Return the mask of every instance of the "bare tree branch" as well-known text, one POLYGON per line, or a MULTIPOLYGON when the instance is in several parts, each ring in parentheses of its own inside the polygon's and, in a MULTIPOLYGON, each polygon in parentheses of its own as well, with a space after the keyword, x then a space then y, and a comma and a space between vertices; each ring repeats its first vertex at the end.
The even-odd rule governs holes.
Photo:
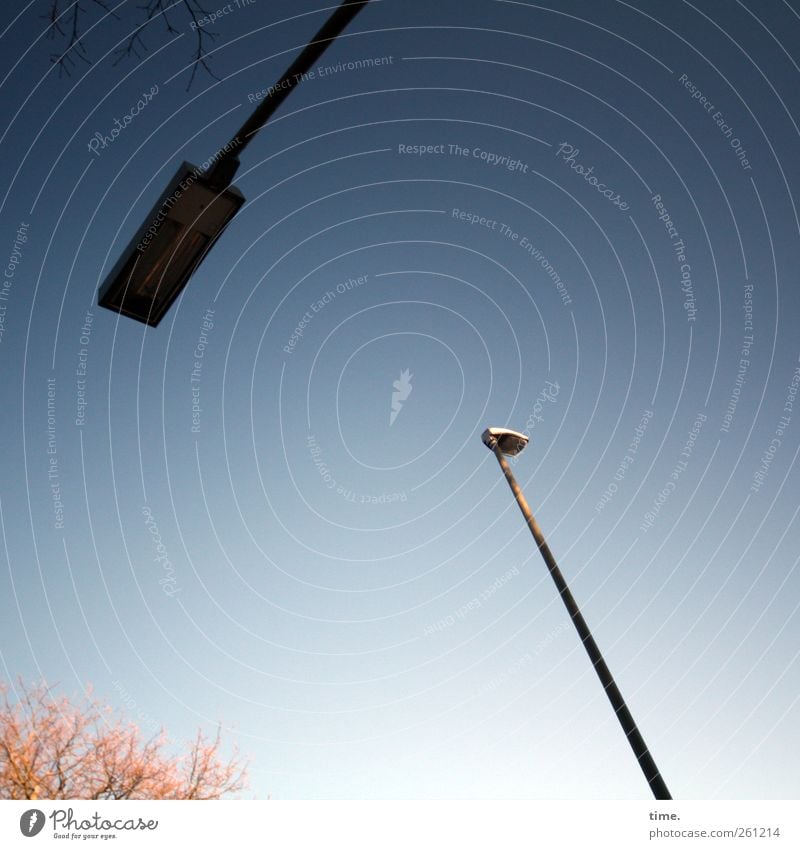
MULTIPOLYGON (((193 31, 195 38, 192 69, 187 88, 187 92, 195 80, 198 70, 202 70, 214 79, 219 80, 209 64, 208 53, 213 43, 220 35, 204 28, 200 22, 208 13, 199 0, 147 0, 137 8, 142 19, 121 47, 114 51, 112 64, 116 65, 123 60, 133 57, 137 62, 148 49, 143 37, 146 29, 158 18, 162 19, 168 37, 181 35, 181 28, 173 22, 172 15, 182 11, 185 20, 193 31)), ((67 43, 64 52, 51 54, 51 61, 59 65, 59 76, 69 76, 78 62, 92 64, 82 40, 87 10, 80 0, 51 0, 50 8, 43 18, 48 21, 48 37, 52 40, 60 40, 67 43)), ((118 20, 120 16, 116 14, 108 0, 90 0, 93 4, 118 20)))

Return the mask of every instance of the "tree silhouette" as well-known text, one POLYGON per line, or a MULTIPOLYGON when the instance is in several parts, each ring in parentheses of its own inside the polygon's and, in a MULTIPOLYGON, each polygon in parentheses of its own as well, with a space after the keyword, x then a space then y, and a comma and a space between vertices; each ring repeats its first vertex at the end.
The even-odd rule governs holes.
MULTIPOLYGON (((113 65, 132 56, 138 59, 148 49, 143 38, 146 28, 160 18, 168 36, 181 34, 181 30, 173 22, 181 17, 192 25, 195 38, 191 78, 186 86, 189 90, 200 67, 213 78, 218 79, 210 68, 207 49, 219 35, 198 24, 208 13, 198 0, 147 0, 136 7, 140 14, 140 20, 136 23, 122 46, 113 52, 113 65)), ((59 65, 59 74, 69 76, 78 61, 91 65, 82 37, 84 29, 87 10, 80 0, 52 0, 48 12, 43 16, 48 22, 48 37, 53 40, 66 41, 66 47, 62 52, 51 54, 51 61, 59 65)), ((102 11, 105 16, 121 19, 108 0, 92 0, 93 5, 102 11)))
POLYGON ((216 799, 239 792, 245 787, 245 773, 235 754, 228 762, 220 758, 220 732, 212 740, 199 731, 183 755, 170 755, 167 751, 168 742, 163 731, 146 740, 136 725, 125 721, 105 705, 88 697, 79 705, 64 697, 54 698, 45 683, 28 687, 20 681, 16 700, 10 701, 8 685, 0 685, 0 799, 216 799))

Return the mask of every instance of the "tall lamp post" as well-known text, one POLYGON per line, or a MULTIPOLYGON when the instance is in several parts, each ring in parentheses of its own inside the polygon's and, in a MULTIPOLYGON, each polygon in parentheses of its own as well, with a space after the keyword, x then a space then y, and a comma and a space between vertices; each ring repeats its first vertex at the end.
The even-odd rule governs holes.
POLYGON ((184 161, 98 291, 98 304, 151 326, 156 326, 179 295, 196 269, 246 199, 231 183, 239 164, 239 155, 289 94, 306 76, 318 59, 342 31, 370 0, 344 0, 275 84, 267 90, 267 95, 229 142, 217 151, 206 171, 184 161))
POLYGON ((527 435, 503 428, 487 428, 482 435, 482 441, 495 455, 568 612, 627 738, 655 798, 659 800, 668 800, 672 798, 656 764, 592 635, 520 488, 505 457, 519 454, 528 442, 527 435))

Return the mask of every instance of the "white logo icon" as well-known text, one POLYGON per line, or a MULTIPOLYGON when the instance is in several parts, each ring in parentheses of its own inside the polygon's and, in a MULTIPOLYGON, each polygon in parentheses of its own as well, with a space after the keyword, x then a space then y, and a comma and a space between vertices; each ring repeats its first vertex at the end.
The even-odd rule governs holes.
POLYGON ((392 394, 390 421, 390 426, 393 425, 404 403, 409 396, 412 390, 411 379, 413 376, 407 368, 401 372, 399 379, 393 382, 393 386, 395 390, 392 394))
POLYGON ((38 835, 43 829, 45 822, 45 817, 43 811, 36 809, 29 809, 22 814, 20 820, 20 830, 24 836, 32 837, 38 835))

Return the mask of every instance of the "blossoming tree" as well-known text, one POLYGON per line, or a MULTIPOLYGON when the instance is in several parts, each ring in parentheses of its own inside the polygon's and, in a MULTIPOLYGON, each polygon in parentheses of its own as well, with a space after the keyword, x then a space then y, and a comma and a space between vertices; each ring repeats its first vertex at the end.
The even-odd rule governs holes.
POLYGON ((149 738, 143 736, 139 728, 113 712, 111 708, 89 697, 77 704, 64 697, 55 698, 45 684, 30 686, 21 683, 14 687, 14 699, 9 686, 0 684, 0 799, 216 799, 238 793, 245 785, 245 771, 236 754, 228 761, 220 756, 220 733, 209 739, 200 730, 183 753, 174 754, 163 731, 149 738))

